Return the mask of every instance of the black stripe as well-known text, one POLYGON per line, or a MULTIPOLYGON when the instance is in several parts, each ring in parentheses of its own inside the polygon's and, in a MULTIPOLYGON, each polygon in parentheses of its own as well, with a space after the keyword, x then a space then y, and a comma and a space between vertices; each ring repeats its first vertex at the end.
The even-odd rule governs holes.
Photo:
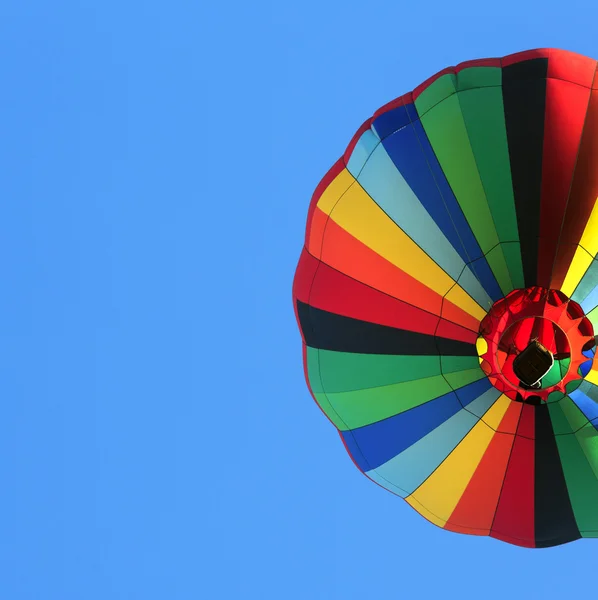
POLYGON ((581 537, 577 526, 569 496, 556 441, 549 413, 548 405, 542 404, 535 407, 535 527, 536 547, 549 547, 573 541, 581 537))
POLYGON ((545 108, 548 58, 538 58, 514 64, 502 69, 502 87, 506 126, 515 204, 521 248, 524 276, 526 286, 536 285, 537 274, 539 226, 545 108))
POLYGON ((371 354, 410 355, 434 355, 477 356, 475 345, 463 342, 410 331, 403 330, 346 317, 312 307, 297 300, 297 307, 301 328, 307 345, 314 348, 344 352, 371 354))

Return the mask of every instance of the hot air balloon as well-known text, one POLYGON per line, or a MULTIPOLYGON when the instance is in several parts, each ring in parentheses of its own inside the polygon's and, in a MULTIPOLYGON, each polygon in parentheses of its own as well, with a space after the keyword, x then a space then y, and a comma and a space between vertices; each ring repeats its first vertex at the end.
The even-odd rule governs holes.
POLYGON ((593 363, 598 312, 598 80, 596 61, 570 52, 542 48, 494 59, 474 60, 446 69, 384 106, 360 127, 344 153, 317 186, 308 210, 306 234, 293 285, 293 302, 302 338, 306 382, 316 402, 336 428, 355 465, 371 480, 402 498, 431 523, 454 532, 488 536, 523 547, 548 547, 598 535, 598 364, 593 363))

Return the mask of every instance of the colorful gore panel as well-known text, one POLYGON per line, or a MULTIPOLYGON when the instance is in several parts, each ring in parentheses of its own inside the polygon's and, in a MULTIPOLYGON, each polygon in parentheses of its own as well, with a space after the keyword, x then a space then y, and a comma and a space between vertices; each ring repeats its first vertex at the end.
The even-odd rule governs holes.
POLYGON ((442 71, 412 91, 383 106, 359 129, 347 149, 317 187, 308 210, 305 243, 295 275, 293 301, 303 341, 306 379, 316 402, 338 430, 345 447, 360 470, 371 479, 401 497, 433 524, 455 532, 486 535, 524 547, 547 547, 598 535, 598 364, 593 364, 598 310, 598 83, 595 60, 560 50, 542 48, 496 59, 475 60, 442 71))

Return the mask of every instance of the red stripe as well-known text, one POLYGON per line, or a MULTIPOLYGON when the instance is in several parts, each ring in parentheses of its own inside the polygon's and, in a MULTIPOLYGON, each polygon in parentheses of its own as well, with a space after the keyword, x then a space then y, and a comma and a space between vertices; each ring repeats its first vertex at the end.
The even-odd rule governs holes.
POLYGON ((318 260, 316 259, 303 248, 296 270, 292 288, 293 298, 305 303, 309 302, 310 291, 313 283, 318 266, 318 260))
POLYGON ((517 430, 517 436, 527 438, 533 440, 535 439, 535 409, 533 405, 528 404, 524 404, 522 410, 521 416, 517 430))
POLYGON ((299 261, 293 289, 293 293, 295 298, 316 308, 355 319, 430 335, 435 335, 474 344, 478 334, 443 320, 442 327, 437 330, 439 322, 438 316, 424 311, 419 308, 387 295, 341 273, 319 261, 304 250, 299 261))
POLYGON ((548 67, 548 77, 560 79, 574 83, 588 88, 592 87, 596 66, 596 60, 571 52, 562 50, 552 49, 550 53, 550 57, 548 67))
POLYGON ((514 439, 511 435, 495 433, 463 494, 445 526, 446 529, 463 533, 471 533, 472 528, 483 535, 488 535, 491 528, 514 439))
POLYGON ((360 320, 412 331, 433 335, 439 320, 438 316, 421 310, 414 306, 380 292, 341 273, 324 264, 320 264, 314 282, 309 300, 311 306, 333 313, 360 320))
POLYGON ((496 432, 509 434, 513 437, 516 432, 520 420, 523 403, 512 401, 507 411, 503 417, 499 426, 496 432))
POLYGON ((598 90, 593 90, 591 95, 580 148, 561 236, 559 242, 559 246, 551 281, 551 287, 557 289, 561 288, 595 203, 598 193, 598 170, 596 166, 598 162, 598 90))
POLYGON ((307 259, 309 255, 304 247, 301 254, 294 278, 292 291, 293 299, 293 307, 298 328, 302 339, 304 358, 304 368, 306 380, 309 384, 307 373, 306 352, 306 343, 301 325, 297 308, 297 299, 306 302, 305 298, 309 298, 309 291, 311 287, 317 266, 317 263, 314 263, 307 259))
POLYGON ((478 331, 479 323, 477 319, 447 300, 443 302, 441 296, 394 265, 348 233, 331 219, 329 219, 326 228, 325 242, 322 249, 322 261, 337 270, 376 289, 431 313, 439 315, 442 308, 442 316, 448 320, 474 332, 478 331))
POLYGON ((490 535, 495 538, 513 545, 515 545, 527 548, 536 548, 535 540, 531 541, 526 538, 525 540, 508 534, 500 533, 492 531, 490 535))
POLYGON ((535 441, 521 436, 523 432, 526 436, 535 429, 534 406, 524 404, 511 455, 491 532, 492 537, 520 545, 535 547, 534 506, 534 457, 535 441))
POLYGON ((475 344, 478 337, 478 333, 462 327, 443 318, 440 321, 436 334, 439 337, 463 341, 469 343, 475 344))
POLYGON ((329 215, 325 213, 320 209, 317 206, 312 215, 311 225, 311 229, 309 233, 309 241, 305 244, 308 251, 317 258, 321 258, 322 246, 327 225, 330 220, 329 215))
POLYGON ((546 79, 546 107, 544 129, 541 205, 540 210, 540 234, 538 260, 538 285, 545 287, 550 286, 557 248, 570 190, 590 95, 590 89, 569 82, 556 79, 546 79))

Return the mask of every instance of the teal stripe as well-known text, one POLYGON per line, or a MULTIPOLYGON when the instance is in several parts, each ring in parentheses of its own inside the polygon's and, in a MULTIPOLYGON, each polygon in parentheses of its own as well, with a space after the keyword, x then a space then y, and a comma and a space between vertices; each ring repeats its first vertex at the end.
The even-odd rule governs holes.
POLYGON ((502 393, 494 387, 491 387, 475 401, 468 405, 465 410, 467 410, 476 416, 481 419, 491 405, 496 402, 502 393))
POLYGON ((480 283, 420 202, 403 177, 372 130, 367 130, 361 137, 348 163, 348 169, 367 193, 386 214, 451 277, 481 306, 487 310, 492 306, 493 302, 480 283))
POLYGON ((479 420, 478 415, 483 415, 496 402, 496 398, 486 392, 470 404, 467 409, 463 409, 397 456, 375 469, 367 472, 368 476, 379 484, 403 497, 413 493, 448 456, 479 420))

